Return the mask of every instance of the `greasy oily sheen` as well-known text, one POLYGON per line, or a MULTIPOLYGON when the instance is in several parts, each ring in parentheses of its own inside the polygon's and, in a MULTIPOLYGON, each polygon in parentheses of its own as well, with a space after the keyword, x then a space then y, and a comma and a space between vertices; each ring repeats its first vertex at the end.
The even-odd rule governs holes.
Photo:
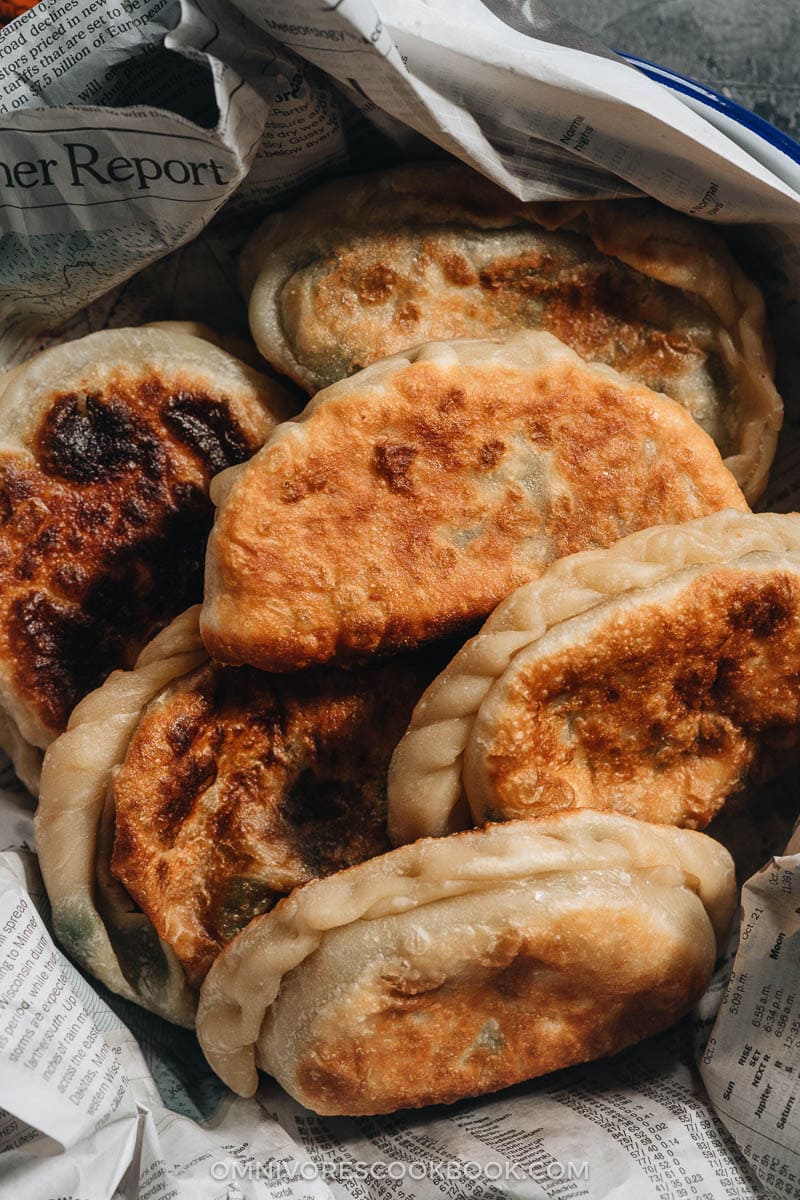
POLYGON ((587 364, 549 334, 527 332, 504 341, 439 343, 379 364, 318 394, 299 420, 282 425, 252 462, 217 479, 211 494, 220 507, 209 547, 201 633, 214 658, 280 671, 331 660, 351 660, 393 647, 411 646, 479 623, 508 592, 537 576, 553 560, 583 548, 609 545, 628 532, 661 522, 685 520, 726 507, 747 508, 711 440, 675 402, 627 381, 608 368, 587 364))
POLYGON ((636 821, 614 814, 574 810, 539 821, 508 822, 439 839, 423 839, 298 889, 270 912, 253 920, 218 956, 200 990, 197 1033, 210 1064, 235 1091, 250 1096, 257 1086, 256 1066, 272 1074, 291 1095, 317 1113, 364 1114, 456 1100, 492 1091, 589 1058, 610 1054, 673 1023, 704 989, 732 914, 736 898, 732 861, 722 846, 702 834, 636 821))
POLYGON ((176 953, 191 983, 198 983, 219 951, 253 916, 268 909, 291 889, 387 850, 385 781, 390 756, 408 721, 414 705, 442 658, 430 665, 414 656, 373 668, 349 672, 324 669, 286 678, 206 664, 158 697, 144 713, 113 784, 115 836, 111 869, 176 953))
POLYGON ((773 768, 800 738, 800 574, 796 567, 746 561, 694 572, 574 620, 519 654, 479 709, 464 760, 464 785, 476 821, 545 815, 571 806, 610 809, 643 819, 703 828, 756 768, 773 768))
POLYGON ((271 215, 242 253, 242 278, 250 297, 250 322, 255 339, 266 358, 312 393, 382 358, 427 341, 507 335, 524 328, 549 330, 585 358, 613 366, 628 378, 665 393, 683 405, 715 441, 751 503, 763 489, 781 419, 781 403, 774 386, 762 298, 731 257, 716 230, 650 201, 522 203, 465 166, 427 163, 325 184, 285 212, 271 215))
POLYGON ((386 776, 389 759, 421 692, 454 651, 448 644, 353 671, 325 668, 283 678, 210 664, 198 634, 198 606, 179 615, 145 647, 132 671, 117 671, 77 706, 68 729, 51 744, 45 757, 36 827, 37 852, 52 908, 55 936, 72 959, 114 991, 175 1022, 192 1024, 199 984, 216 955, 255 915, 270 910, 278 899, 312 879, 333 874, 386 851, 386 776))
POLYGON ((702 827, 749 776, 777 772, 796 751, 800 726, 797 667, 800 660, 800 515, 725 511, 687 522, 641 530, 604 549, 585 551, 556 561, 535 581, 509 595, 424 694, 393 757, 389 778, 389 831, 394 844, 446 832, 492 817, 534 816, 571 807, 608 808, 645 819, 702 827))

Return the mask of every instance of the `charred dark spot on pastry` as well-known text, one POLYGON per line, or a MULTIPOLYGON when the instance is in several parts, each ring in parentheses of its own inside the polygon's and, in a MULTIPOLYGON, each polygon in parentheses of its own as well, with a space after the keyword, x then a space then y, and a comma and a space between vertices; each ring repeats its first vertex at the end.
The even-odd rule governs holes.
POLYGON ((585 309, 587 305, 600 309, 624 322, 640 321, 643 317, 640 300, 641 282, 634 274, 623 267, 613 270, 607 268, 596 272, 589 280, 582 278, 579 285, 579 290, 583 295, 572 296, 573 307, 585 309))
POLYGON ((93 503, 86 501, 82 501, 76 506, 74 523, 76 528, 87 531, 91 531, 99 527, 109 526, 113 517, 113 510, 110 504, 101 501, 93 503))
POLYGON ((16 581, 25 582, 32 580, 39 562, 39 556, 32 546, 22 546, 19 551, 19 555, 16 563, 13 569, 13 576, 16 581))
MULTIPOLYGON (((285 716, 281 708, 279 690, 273 677, 249 667, 221 667, 216 665, 211 668, 208 703, 219 723, 218 727, 223 736, 236 739, 249 737, 252 743, 264 749, 268 760, 271 743, 283 740, 285 716)), ((260 761, 266 761, 263 755, 259 754, 260 761)))
POLYGON ((95 621, 81 608, 73 604, 56 602, 38 590, 15 600, 10 607, 7 637, 17 676, 26 692, 37 695, 39 712, 47 725, 54 729, 63 728, 70 712, 79 698, 98 685, 108 672, 108 643, 98 632, 95 621))
POLYGON ((244 461, 257 448, 233 418, 228 404, 199 393, 179 392, 170 398, 162 411, 162 419, 166 427, 186 446, 198 456, 211 473, 215 474, 227 467, 244 461))
POLYGON ((255 917, 269 911, 281 897, 281 893, 273 890, 261 880, 255 877, 238 875, 227 879, 217 906, 213 906, 211 911, 215 911, 214 925, 217 936, 225 942, 229 941, 255 917))
POLYGON ((37 459, 17 454, 0 456, 0 591, 16 689, 46 727, 60 732, 73 705, 117 667, 131 667, 145 642, 181 610, 201 599, 205 545, 214 514, 206 483, 218 469, 242 460, 255 448, 221 402, 199 392, 171 390, 156 378, 116 383, 102 391, 63 390, 39 424, 32 447, 37 459))
MULTIPOLYGON (((13 601, 9 609, 8 639, 15 665, 16 682, 24 694, 33 696, 41 719, 53 731, 63 728, 70 711, 81 697, 102 683, 114 666, 130 666, 147 638, 174 615, 201 597, 205 539, 212 519, 210 502, 199 490, 196 495, 197 509, 184 509, 161 515, 158 532, 135 540, 108 536, 106 549, 96 549, 92 571, 82 566, 80 539, 53 569, 46 591, 35 587, 13 601)), ((57 530, 49 527, 18 553, 11 575, 19 582, 34 578, 43 567, 49 572, 57 530)), ((87 528, 96 530, 103 513, 86 514, 87 528)))
POLYGON ((747 594, 734 600, 729 610, 729 620, 735 630, 749 630, 756 638, 768 638, 778 631, 791 617, 793 609, 791 588, 786 580, 782 580, 751 591, 747 594))
POLYGON ((86 395, 70 393, 56 399, 40 425, 35 441, 35 451, 42 470, 54 477, 80 484, 90 484, 113 478, 125 470, 135 468, 156 479, 164 473, 166 461, 164 449, 146 426, 135 418, 128 406, 114 396, 86 395))
POLYGON ((156 824, 162 845, 172 846, 179 835, 183 824, 192 812, 200 795, 212 785, 217 775, 217 762, 210 752, 196 754, 175 763, 168 779, 162 782, 160 800, 156 813, 156 824))
POLYGON ((481 466, 487 469, 493 469, 498 463, 505 452, 506 448, 505 444, 500 440, 494 439, 481 445, 479 451, 479 461, 481 466))
POLYGON ((305 769, 297 777, 288 791, 283 808, 286 819, 294 825, 302 825, 312 822, 333 820, 359 805, 361 798, 361 789, 351 781, 319 777, 309 769, 305 769))
POLYGON ((212 503, 199 489, 195 494, 194 505, 174 510, 162 517, 160 533, 133 544, 123 557, 125 567, 124 574, 138 601, 134 628, 137 634, 149 617, 150 625, 162 624, 173 615, 201 599, 206 539, 210 531, 213 515, 212 503))
POLYGON ((182 757, 187 753, 203 725, 204 713, 183 711, 179 713, 168 725, 165 732, 167 743, 176 756, 182 757))
POLYGON ((79 600, 86 588, 88 579, 87 571, 82 565, 73 561, 65 561, 55 566, 53 574, 53 583, 66 598, 79 600))
POLYGON ((312 876, 324 876, 389 850, 385 819, 386 807, 385 787, 376 780, 375 762, 350 763, 350 769, 341 761, 342 775, 332 774, 336 767, 335 757, 320 749, 318 753, 327 760, 323 769, 302 769, 282 798, 281 810, 287 842, 312 876))
POLYGON ((366 305, 374 305, 384 303, 389 299, 398 281, 398 277, 395 271, 387 265, 382 263, 375 263, 354 274, 352 286, 359 301, 366 305))
POLYGON ((715 682, 717 672, 713 662, 702 665, 697 665, 678 674, 673 683, 673 689, 677 698, 685 708, 691 710, 698 709, 706 703, 708 695, 715 682))
POLYGON ((715 699, 718 703, 734 691, 737 677, 740 671, 739 663, 734 659, 723 656, 717 662, 715 678, 711 690, 715 699))
POLYGON ((415 447, 399 443, 379 443, 374 449, 373 460, 376 473, 388 486, 391 491, 407 494, 413 492, 413 484, 410 475, 410 469, 418 452, 415 447))
POLYGON ((123 518, 128 524, 136 527, 140 527, 146 525, 150 518, 150 513, 146 504, 138 497, 127 497, 122 503, 120 512, 123 518))

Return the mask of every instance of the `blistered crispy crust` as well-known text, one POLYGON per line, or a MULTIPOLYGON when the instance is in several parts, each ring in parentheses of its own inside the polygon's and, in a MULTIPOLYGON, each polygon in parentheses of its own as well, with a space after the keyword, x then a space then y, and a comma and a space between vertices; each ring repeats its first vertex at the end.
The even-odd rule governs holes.
POLYGON ((741 789, 752 774, 771 766, 800 741, 800 696, 797 685, 800 656, 800 555, 791 563, 770 556, 706 568, 691 568, 659 586, 573 619, 519 654, 480 706, 465 753, 462 774, 466 795, 476 820, 545 815, 569 806, 608 808, 648 820, 704 829, 729 795, 741 789))
POLYGON ((389 779, 389 827, 394 843, 441 834, 475 820, 533 815, 572 805, 609 807, 649 819, 703 826, 759 760, 776 761, 794 745, 799 717, 796 678, 800 633, 800 517, 791 515, 724 512, 679 526, 644 530, 605 550, 584 552, 553 564, 540 579, 509 596, 424 695, 393 758, 389 779))
POLYGON ((387 850, 385 781, 390 756, 422 691, 453 651, 446 645, 352 672, 324 669, 281 678, 211 665, 199 639, 197 607, 180 615, 144 649, 133 671, 118 671, 76 707, 67 730, 51 744, 45 756, 36 829, 37 851, 51 902, 55 935, 72 957, 113 990, 179 1023, 191 1023, 198 985, 215 955, 254 914, 263 912, 294 887, 387 850))
POLYGON ((587 359, 605 362, 629 377, 680 401, 712 436, 751 503, 762 493, 781 422, 782 406, 772 380, 763 303, 757 288, 741 273, 715 230, 650 201, 630 201, 544 204, 520 202, 464 166, 440 165, 410 166, 324 185, 285 213, 271 215, 242 254, 242 271, 254 337, 266 358, 312 393, 379 359, 427 340, 505 335, 524 327, 549 330, 587 359))
POLYGON ((173 681, 194 669, 207 658, 197 630, 198 610, 194 607, 174 620, 144 648, 133 671, 115 671, 101 688, 89 694, 72 712, 67 730, 50 745, 43 762, 39 803, 35 819, 36 853, 51 905, 54 935, 72 958, 113 991, 177 1023, 193 1024, 196 998, 172 949, 158 938, 149 920, 136 909, 109 871, 113 834, 113 814, 106 805, 112 772, 121 764, 144 708, 173 681))
POLYGON ((737 900, 731 859, 721 846, 699 834, 584 810, 536 822, 514 822, 437 840, 424 840, 297 890, 268 914, 253 921, 219 956, 201 988, 197 1032, 210 1064, 235 1091, 248 1096, 257 1086, 256 1066, 269 1072, 300 1102, 322 1114, 362 1114, 457 1100, 615 1051, 672 1023, 703 992, 737 900))
POLYGON ((541 573, 551 560, 589 546, 608 545, 625 533, 663 521, 681 521, 728 506, 747 508, 710 438, 674 402, 622 379, 607 367, 586 364, 548 333, 522 332, 507 340, 434 344, 378 364, 318 394, 299 419, 280 426, 254 460, 216 479, 211 494, 220 509, 209 544, 201 632, 213 658, 281 672, 317 662, 353 659, 473 627, 511 590, 541 573))
POLYGON ((0 700, 23 739, 42 748, 64 727, 73 705, 117 666, 131 666, 148 636, 200 595, 204 541, 212 519, 207 487, 213 474, 252 455, 285 411, 282 390, 219 349, 194 337, 153 329, 104 331, 46 351, 0 380, 0 700))
POLYGON ((192 983, 200 982, 217 953, 254 915, 265 911, 296 886, 387 851, 386 776, 390 755, 405 728, 416 700, 445 658, 415 654, 377 667, 347 672, 327 668, 285 678, 206 664, 159 695, 143 715, 113 784, 115 838, 111 870, 152 921, 160 937, 170 944, 192 983))

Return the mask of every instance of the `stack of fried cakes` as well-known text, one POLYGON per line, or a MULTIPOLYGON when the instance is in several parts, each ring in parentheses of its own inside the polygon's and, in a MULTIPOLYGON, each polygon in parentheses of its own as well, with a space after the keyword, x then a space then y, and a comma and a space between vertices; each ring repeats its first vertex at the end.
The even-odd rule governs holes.
POLYGON ((115 991, 196 1030, 211 1065, 239 1093, 252 1093, 260 1067, 316 1112, 362 1113, 457 1100, 618 1050, 675 1022, 704 991, 736 903, 731 859, 702 829, 732 795, 793 759, 800 719, 796 672, 800 587, 800 518, 750 512, 765 486, 782 418, 761 296, 710 228, 647 201, 525 205, 459 165, 428 165, 335 182, 267 221, 242 252, 242 278, 263 373, 241 363, 200 327, 111 331, 48 351, 0 380, 0 419, 5 418, 0 562, 8 580, 0 646, 2 742, 33 789, 44 749, 36 839, 58 938, 71 955, 115 991), (301 407, 269 373, 271 367, 311 394, 301 407))

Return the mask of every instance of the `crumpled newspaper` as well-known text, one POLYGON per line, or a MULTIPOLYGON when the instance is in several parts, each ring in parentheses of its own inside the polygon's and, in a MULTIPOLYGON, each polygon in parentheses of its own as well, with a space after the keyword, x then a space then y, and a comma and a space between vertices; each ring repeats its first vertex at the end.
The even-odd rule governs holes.
MULTIPOLYGON (((342 0, 324 7, 306 0, 79 0, 45 0, 0 32, 2 141, 0 169, 0 362, 14 363, 41 345, 101 328, 164 318, 200 319, 233 333, 247 328, 236 283, 235 255, 257 215, 329 175, 449 151, 524 198, 647 194, 725 227, 771 304, 788 417, 765 506, 787 510, 797 505, 800 453, 796 322, 800 295, 800 162, 722 115, 661 88, 531 0, 342 0)), ((769 859, 744 887, 741 937, 691 1020, 616 1057, 448 1108, 361 1119, 320 1118, 299 1107, 267 1079, 252 1102, 233 1097, 210 1072, 191 1033, 170 1026, 86 981, 52 944, 32 843, 31 802, 5 769, 0 781, 0 921, 0 1197, 251 1198, 514 1197, 737 1198, 800 1195, 800 846, 783 847, 797 805, 793 779, 763 795, 749 816, 734 814, 720 836, 743 841, 748 874, 769 859)))

